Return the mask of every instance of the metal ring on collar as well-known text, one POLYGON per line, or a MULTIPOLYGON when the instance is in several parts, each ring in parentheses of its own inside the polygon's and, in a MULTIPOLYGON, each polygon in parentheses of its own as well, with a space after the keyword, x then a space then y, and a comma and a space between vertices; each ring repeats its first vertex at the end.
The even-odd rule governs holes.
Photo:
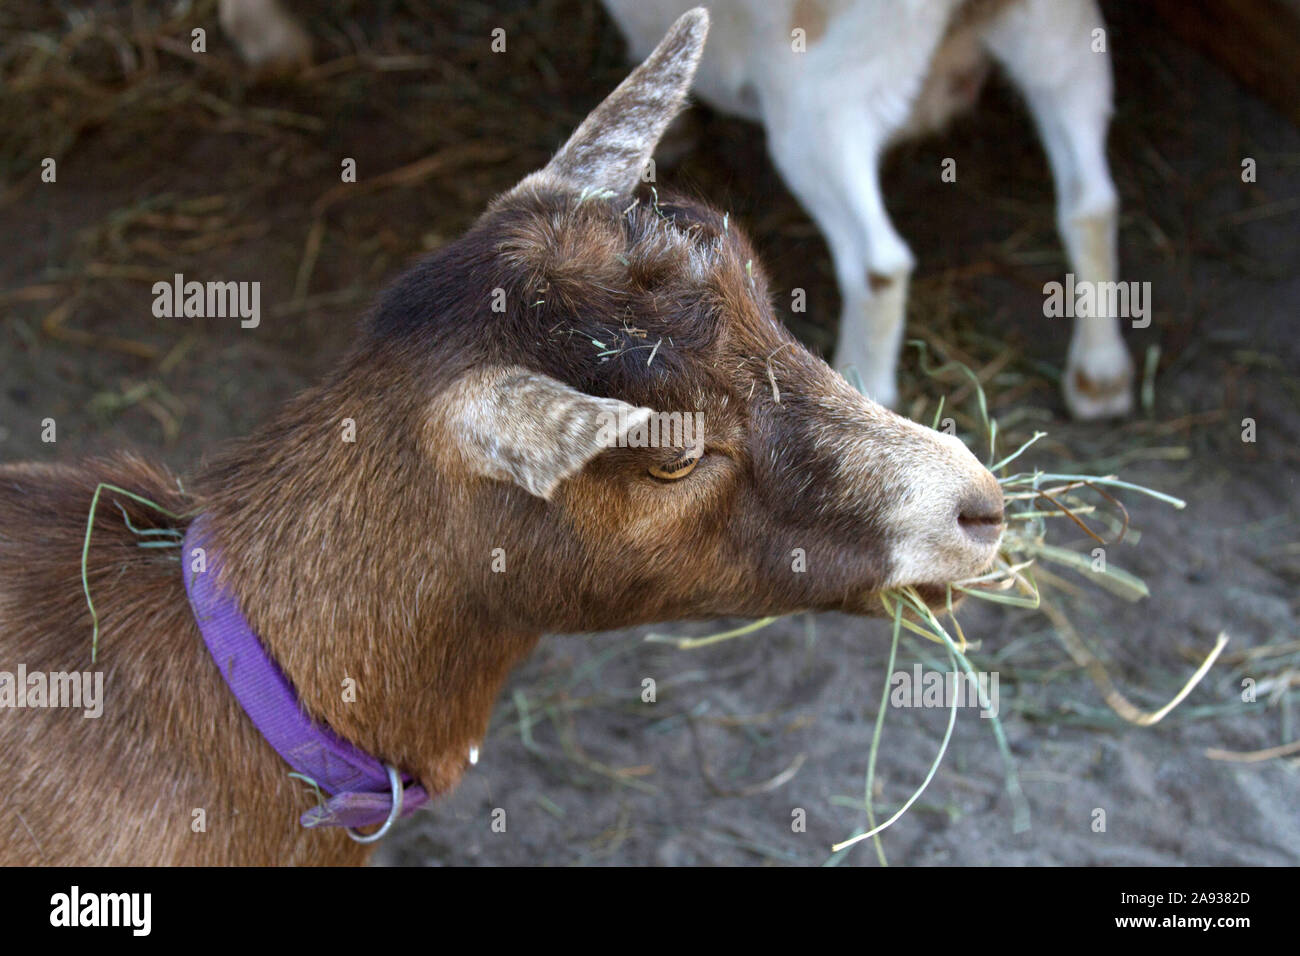
POLYGON ((346 827, 346 833, 356 842, 366 844, 374 842, 385 836, 401 813, 403 803, 404 789, 399 772, 393 766, 385 764, 385 768, 389 776, 390 790, 393 796, 392 807, 388 817, 379 829, 370 835, 362 834, 352 827, 346 827))

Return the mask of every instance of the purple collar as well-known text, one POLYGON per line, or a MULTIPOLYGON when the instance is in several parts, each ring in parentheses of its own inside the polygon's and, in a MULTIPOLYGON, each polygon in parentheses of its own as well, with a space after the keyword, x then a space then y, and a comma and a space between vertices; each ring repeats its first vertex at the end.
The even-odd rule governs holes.
POLYGON ((429 800, 429 794, 408 775, 400 774, 305 715, 295 690, 242 615, 234 596, 218 584, 219 555, 206 542, 204 516, 191 522, 181 550, 186 591, 202 636, 221 674, 256 727, 272 747, 297 773, 331 797, 300 816, 303 827, 348 826, 350 834, 366 843, 386 832, 395 818, 413 812, 429 800), (193 548, 204 547, 206 571, 193 572, 193 548), (380 832, 362 837, 350 828, 384 823, 380 832))

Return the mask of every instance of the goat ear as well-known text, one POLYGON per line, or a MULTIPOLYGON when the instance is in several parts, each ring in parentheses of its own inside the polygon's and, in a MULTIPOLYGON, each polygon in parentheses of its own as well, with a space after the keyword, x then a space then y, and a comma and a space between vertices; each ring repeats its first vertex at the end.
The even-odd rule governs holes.
POLYGON ((511 193, 534 187, 557 186, 586 195, 597 194, 627 195, 634 190, 658 141, 683 104, 704 47, 709 25, 709 13, 701 6, 682 14, 652 53, 583 122, 545 168, 526 177, 511 193))
POLYGON ((449 389, 446 435, 454 442, 473 472, 493 479, 512 481, 538 497, 549 500, 561 481, 579 472, 597 454, 622 442, 630 431, 644 426, 654 413, 650 408, 633 406, 623 401, 589 395, 547 376, 514 366, 467 373, 449 389))

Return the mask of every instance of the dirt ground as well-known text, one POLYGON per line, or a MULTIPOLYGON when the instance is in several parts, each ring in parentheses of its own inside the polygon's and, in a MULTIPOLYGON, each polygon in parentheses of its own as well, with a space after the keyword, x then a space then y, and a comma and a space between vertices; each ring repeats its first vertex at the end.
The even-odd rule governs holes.
MULTIPOLYGON (((1069 327, 1042 317, 1042 284, 1064 271, 1046 162, 1016 96, 998 81, 942 136, 899 149, 884 176, 892 215, 919 258, 909 326, 938 352, 980 369, 1008 446, 1037 427, 1051 432, 1026 458, 1033 466, 1119 473, 1187 500, 1185 511, 1126 496, 1141 541, 1116 547, 1110 559, 1146 580, 1153 596, 1131 605, 1077 581, 1081 595, 1063 598, 1073 621, 1133 703, 1154 710, 1175 694, 1223 630, 1232 637, 1224 657, 1179 709, 1152 729, 1125 725, 1066 653, 1042 614, 968 604, 960 613, 977 668, 999 672, 1003 721, 1032 818, 1017 833, 990 722, 963 710, 946 760, 921 800, 881 838, 890 864, 1300 864, 1300 761, 1294 756, 1252 762, 1209 758, 1208 747, 1244 753, 1296 741, 1300 656, 1296 479, 1300 461, 1300 348, 1293 328, 1300 295, 1300 131, 1128 4, 1106 3, 1118 91, 1110 154, 1123 202, 1122 277, 1153 284, 1153 323, 1126 336, 1140 367, 1157 346, 1148 407, 1124 424, 1072 424, 1065 418, 1056 382, 1069 327), (1243 703, 1242 679, 1283 689, 1243 703), (943 157, 958 159, 957 185, 936 176, 943 157), (1257 183, 1240 179, 1245 157, 1257 161, 1257 183), (1256 420, 1257 442, 1242 442, 1242 419, 1256 420)), ((446 4, 348 3, 312 24, 320 67, 295 83, 250 85, 218 30, 212 1, 143 25, 125 2, 82 5, 117 33, 71 34, 56 5, 14 2, 1 12, 0 235, 0 460, 64 460, 123 445, 149 449, 184 471, 226 439, 247 432, 338 358, 370 296, 415 255, 457 236, 493 195, 542 163, 566 133, 625 72, 618 32, 595 2, 446 4), (150 284, 169 275, 262 281, 263 325, 247 332, 235 321, 154 319, 150 284), (342 156, 356 157, 360 182, 343 197, 333 192, 342 156), (194 25, 209 27, 208 55, 183 52, 194 25), (57 184, 38 182, 43 156, 57 157, 57 184), (488 53, 490 30, 507 29, 508 53, 488 53), (434 156, 393 183, 373 178, 434 156), (43 418, 57 420, 57 443, 41 442, 43 418), (64 43, 46 62, 31 52, 64 43)), ((868 844, 833 858, 829 846, 861 828, 864 773, 890 645, 885 622, 804 615, 710 648, 689 651, 643 642, 644 633, 707 634, 741 622, 692 622, 610 634, 547 637, 505 690, 479 764, 457 792, 403 824, 377 856, 390 864, 877 864, 868 844), (657 702, 641 702, 644 678, 656 679, 657 702), (492 831, 494 809, 506 810, 506 832, 492 831)), ((696 149, 667 178, 708 198, 751 232, 778 289, 807 288, 810 308, 789 323, 810 346, 829 348, 838 307, 826 247, 767 162, 761 129, 699 109, 696 149)), ((891 708, 884 721, 875 798, 878 818, 892 813, 923 779, 944 732, 944 710, 891 708)), ((904 392, 918 416, 951 387, 925 378, 909 353, 904 392)), ((928 646, 906 641, 897 668, 944 665, 928 646)))

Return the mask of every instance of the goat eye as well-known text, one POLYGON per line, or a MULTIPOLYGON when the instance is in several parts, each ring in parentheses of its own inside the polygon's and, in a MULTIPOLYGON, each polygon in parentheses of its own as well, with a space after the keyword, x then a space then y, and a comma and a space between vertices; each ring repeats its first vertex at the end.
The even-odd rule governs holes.
POLYGON ((685 477, 692 472, 703 456, 703 448, 692 448, 685 451, 681 456, 661 465, 651 465, 648 469, 649 474, 658 479, 668 481, 674 481, 685 477))

